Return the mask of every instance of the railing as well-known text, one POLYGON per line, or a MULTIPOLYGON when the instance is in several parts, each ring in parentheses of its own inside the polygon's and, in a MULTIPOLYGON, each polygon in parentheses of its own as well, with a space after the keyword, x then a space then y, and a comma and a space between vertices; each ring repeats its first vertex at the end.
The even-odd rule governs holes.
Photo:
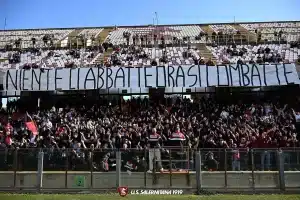
POLYGON ((46 149, 31 148, 27 149, 6 149, 0 150, 0 178, 7 181, 0 183, 0 189, 14 191, 18 189, 29 190, 101 190, 114 189, 119 186, 126 185, 132 189, 139 188, 175 188, 195 190, 239 190, 253 190, 271 189, 281 191, 300 188, 300 148, 279 149, 241 149, 237 150, 231 149, 202 149, 198 150, 186 148, 177 148, 142 150, 132 149, 101 149, 92 151, 88 149, 77 150, 69 149, 46 149))
MULTIPOLYGON (((253 44, 251 45, 258 44, 269 44, 273 43, 280 44, 285 44, 292 41, 298 41, 300 34, 300 32, 290 32, 283 34, 289 36, 293 35, 296 37, 290 41, 286 38, 284 39, 277 37, 275 37, 273 33, 261 33, 261 38, 262 39, 258 40, 258 35, 253 32, 248 31, 247 33, 235 34, 212 35, 202 36, 203 40, 196 40, 196 37, 190 40, 190 42, 186 40, 184 41, 180 41, 176 42, 171 39, 166 41, 166 46, 171 45, 182 46, 186 45, 191 42, 194 43, 202 43, 211 44, 213 40, 215 44, 222 45, 228 45, 233 43, 237 44, 246 45, 253 44), (265 38, 265 36, 273 36, 273 37, 267 37, 268 39, 265 38)), ((36 38, 36 47, 48 49, 62 49, 60 48, 70 49, 82 47, 96 47, 103 42, 98 39, 91 41, 89 46, 87 43, 90 38, 83 38, 83 40, 77 36, 67 36, 68 40, 67 44, 62 45, 61 41, 64 39, 54 39, 51 48, 49 44, 45 45, 43 39, 36 38)), ((147 46, 152 47, 150 46, 156 44, 161 44, 161 40, 154 41, 153 39, 149 39, 149 44, 145 44, 143 45, 138 42, 137 43, 138 46, 142 46, 146 47, 147 46)), ((33 47, 32 40, 30 39, 25 39, 21 41, 21 46, 26 44, 26 48, 25 46, 24 49, 33 47)), ((12 48, 16 47, 14 42, 8 41, 4 41, 0 39, 0 47, 4 48, 6 44, 12 45, 12 48)), ((132 44, 132 42, 129 43, 132 44)))
MULTIPOLYGON (((17 171, 37 171, 38 161, 37 159, 39 152, 44 152, 44 171, 61 171, 65 170, 80 171, 89 171, 93 169, 95 171, 103 171, 99 163, 107 156, 110 167, 109 171, 113 169, 116 162, 116 152, 120 151, 121 153, 122 166, 126 164, 126 161, 133 161, 138 160, 138 162, 143 161, 147 166, 147 171, 149 168, 149 150, 123 149, 118 150, 110 149, 96 149, 92 151, 88 149, 82 149, 75 154, 74 149, 48 149, 30 148, 26 149, 0 149, 0 171, 8 170, 17 171)), ((250 171, 253 169, 258 171, 269 170, 278 171, 278 162, 276 157, 277 149, 271 149, 267 150, 268 154, 264 154, 265 150, 257 149, 239 149, 240 159, 237 160, 239 164, 239 169, 243 171, 250 171), (265 156, 264 162, 262 156, 265 156)), ((198 150, 188 149, 168 148, 160 151, 161 159, 156 161, 161 163, 163 169, 169 169, 171 165, 173 169, 195 171, 195 152, 198 150)), ((230 149, 200 149, 202 160, 202 170, 227 171, 239 171, 238 169, 232 170, 232 165, 234 150, 230 149), (211 153, 217 162, 217 167, 214 169, 210 169, 206 164, 211 153)), ((300 148, 291 148, 287 149, 282 149, 282 151, 285 155, 285 164, 286 170, 300 170, 300 148)), ((140 169, 132 171, 141 171, 140 169)))

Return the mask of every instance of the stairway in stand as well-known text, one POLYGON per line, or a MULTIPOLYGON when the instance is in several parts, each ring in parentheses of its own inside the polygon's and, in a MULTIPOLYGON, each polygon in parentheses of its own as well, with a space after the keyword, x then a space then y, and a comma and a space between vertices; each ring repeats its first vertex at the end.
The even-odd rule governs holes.
POLYGON ((96 58, 95 59, 95 64, 99 64, 104 63, 104 61, 108 59, 113 51, 113 49, 109 48, 107 51, 102 54, 98 54, 96 58))
POLYGON ((256 37, 255 33, 249 31, 240 25, 238 24, 234 24, 232 25, 236 30, 240 31, 241 34, 246 41, 248 41, 248 37, 249 38, 249 42, 251 43, 256 42, 256 37))
POLYGON ((201 28, 201 29, 211 37, 211 36, 214 31, 209 25, 204 25, 199 27, 201 28))
POLYGON ((112 28, 104 28, 98 35, 96 39, 96 41, 101 42, 99 43, 103 43, 105 40, 113 30, 112 28))
POLYGON ((68 38, 68 47, 71 45, 69 45, 71 42, 71 44, 75 42, 77 42, 76 37, 77 36, 78 36, 80 32, 82 32, 83 29, 76 29, 74 30, 70 33, 63 39, 61 40, 66 40, 64 39, 68 38))
MULTIPOLYGON (((112 28, 104 28, 99 34, 96 39, 96 45, 100 45, 101 44, 106 40, 109 35, 113 30, 112 28)), ((110 57, 110 56, 113 51, 113 49, 109 48, 107 51, 102 54, 98 54, 95 59, 95 63, 98 64, 104 63, 105 60, 110 57)))
POLYGON ((205 59, 206 62, 209 58, 213 59, 211 60, 216 63, 217 59, 217 58, 213 56, 212 52, 206 47, 206 44, 202 43, 198 44, 196 44, 196 47, 199 49, 200 53, 200 57, 204 57, 205 59))

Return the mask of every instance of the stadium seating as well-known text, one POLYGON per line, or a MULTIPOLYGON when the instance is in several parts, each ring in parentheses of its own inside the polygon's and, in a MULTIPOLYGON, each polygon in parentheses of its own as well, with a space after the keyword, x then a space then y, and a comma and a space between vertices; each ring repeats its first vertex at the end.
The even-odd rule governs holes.
MULTIPOLYGON (((201 26, 197 26, 193 25, 195 26, 171 26, 158 28, 161 36, 162 35, 165 37, 166 43, 172 43, 173 41, 173 37, 177 37, 178 39, 182 39, 185 37, 190 37, 191 43, 202 42, 204 42, 204 40, 196 41, 195 38, 197 36, 204 31, 199 27, 201 26)), ((128 32, 132 34, 145 35, 149 35, 151 36, 157 33, 155 31, 155 27, 151 26, 150 27, 130 28, 118 28, 112 32, 111 33, 107 39, 108 40, 113 44, 116 45, 122 44, 126 43, 126 40, 123 35, 124 32, 128 32)), ((130 40, 130 44, 132 44, 132 37, 130 40)), ((153 41, 150 43, 153 44, 153 41)))
POLYGON ((279 33, 281 30, 283 33, 283 37, 286 41, 290 42, 291 41, 299 41, 300 24, 299 22, 295 22, 293 23, 266 23, 246 24, 239 24, 246 29, 251 32, 255 32, 255 30, 259 30, 262 34, 262 40, 275 41, 279 40, 275 37, 275 32, 279 33))
POLYGON ((31 30, 11 31, 4 31, 0 32, 0 48, 4 48, 6 44, 10 44, 14 45, 14 41, 20 38, 21 38, 22 42, 21 43, 21 48, 28 48, 32 47, 32 38, 36 38, 36 47, 39 48, 44 46, 43 40, 42 39, 45 35, 49 35, 53 36, 53 39, 55 43, 56 43, 65 38, 68 34, 72 32, 72 30, 70 29, 64 29, 58 30, 60 29, 54 30, 31 30))
POLYGON ((135 27, 93 28, 30 30, 18 30, 0 31, 0 68, 21 68, 25 65, 36 65, 39 67, 64 67, 64 64, 72 62, 76 67, 82 67, 99 64, 109 63, 110 66, 117 57, 119 65, 130 65, 134 66, 149 65, 154 61, 158 64, 165 63, 175 65, 193 64, 201 58, 206 61, 210 58, 218 63, 225 63, 223 62, 235 63, 240 60, 244 62, 252 61, 256 62, 258 58, 266 56, 263 52, 257 53, 258 49, 265 49, 267 46, 270 50, 269 57, 273 54, 280 56, 282 62, 297 62, 299 56, 300 22, 273 22, 271 23, 216 24, 212 25, 185 25, 157 26, 151 25, 147 26, 135 27), (243 55, 233 56, 229 55, 226 51, 232 45, 236 45, 237 51, 244 50, 243 55), (147 56, 141 57, 136 53, 128 52, 129 46, 134 46, 142 51, 147 56), (222 39, 214 39, 213 33, 217 34, 221 32, 227 36, 222 39), (74 56, 68 54, 69 50, 79 52, 79 57, 75 58, 74 56), (243 37, 232 38, 231 35, 235 36, 239 32, 243 37), (35 44, 31 39, 35 37, 35 44), (119 52, 114 50, 119 48, 119 52), (162 59, 164 55, 166 59, 162 59))
MULTIPOLYGON (((159 48, 142 48, 141 50, 146 56, 147 54, 147 58, 142 58, 137 54, 136 54, 132 56, 133 60, 128 60, 129 56, 129 55, 126 51, 129 49, 125 48, 120 50, 121 53, 117 53, 118 55, 118 59, 121 61, 122 65, 127 66, 131 64, 132 66, 151 65, 151 63, 154 59, 158 64, 163 64, 160 59, 163 57, 164 51, 165 53, 167 62, 163 62, 172 65, 189 65, 194 64, 193 58, 200 59, 199 52, 199 50, 194 50, 193 48, 189 49, 185 46, 186 47, 167 47, 163 50, 159 48), (122 54, 122 53, 123 50, 127 53, 122 54), (186 56, 184 56, 184 52, 187 52, 186 56)), ((116 53, 115 51, 113 54, 116 53)))
MULTIPOLYGON (((75 62, 73 63, 77 66, 83 66, 92 65, 96 64, 96 60, 100 55, 101 57, 101 53, 97 52, 93 52, 92 51, 88 52, 83 49, 81 49, 80 51, 79 49, 80 56, 81 54, 80 58, 75 58, 71 55, 69 54, 69 50, 55 50, 51 51, 49 50, 41 51, 41 55, 37 55, 30 52, 26 52, 21 54, 21 62, 19 63, 15 63, 11 64, 10 65, 9 60, 5 60, 4 62, 0 63, 1 68, 14 68, 19 69, 23 67, 24 65, 29 64, 35 64, 41 67, 46 68, 64 67, 66 63, 75 62), (49 56, 50 51, 53 55, 49 56), (91 57, 92 52, 93 53, 94 55, 95 56, 91 57)), ((7 53, 0 54, 0 59, 2 58, 6 58, 13 52, 5 52, 7 53)))
POLYGON ((283 59, 284 62, 291 63, 296 61, 300 55, 300 49, 296 48, 290 48, 290 44, 272 44, 270 45, 259 45, 255 46, 249 45, 237 45, 236 48, 239 53, 242 49, 246 50, 243 56, 231 56, 226 52, 229 47, 230 46, 219 46, 215 47, 209 46, 208 47, 212 52, 215 57, 218 58, 218 63, 222 63, 223 59, 228 60, 232 63, 236 63, 238 59, 242 59, 244 62, 248 62, 253 59, 256 63, 258 57, 264 57, 264 52, 258 53, 259 48, 264 50, 267 46, 270 50, 270 54, 276 54, 274 55, 280 54, 283 59))

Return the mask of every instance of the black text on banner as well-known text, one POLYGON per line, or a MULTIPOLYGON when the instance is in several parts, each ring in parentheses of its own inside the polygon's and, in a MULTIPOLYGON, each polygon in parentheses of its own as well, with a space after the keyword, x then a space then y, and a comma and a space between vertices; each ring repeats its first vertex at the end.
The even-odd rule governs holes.
POLYGON ((181 87, 188 88, 199 87, 222 86, 265 86, 286 85, 292 83, 299 84, 299 79, 294 64, 276 64, 260 65, 256 64, 250 65, 245 64, 241 65, 229 65, 207 66, 202 65, 180 66, 158 66, 132 67, 116 67, 108 68, 104 67, 94 68, 79 68, 71 69, 67 68, 19 70, 11 69, 5 71, 3 81, 5 91, 42 91, 65 90, 109 89, 112 88, 136 88, 159 87, 181 87))

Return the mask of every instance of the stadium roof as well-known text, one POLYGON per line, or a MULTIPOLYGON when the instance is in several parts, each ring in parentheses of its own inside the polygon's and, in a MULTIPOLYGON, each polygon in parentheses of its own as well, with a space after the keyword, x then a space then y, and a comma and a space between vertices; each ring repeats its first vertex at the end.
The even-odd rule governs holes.
MULTIPOLYGON (((269 21, 251 22, 239 22, 221 23, 210 23, 192 24, 160 24, 156 26, 184 26, 197 25, 201 26, 210 25, 216 25, 225 24, 223 25, 229 24, 227 25, 234 24, 251 24, 270 23, 300 23, 300 21, 294 20, 296 21, 269 21)), ((14 29, 0 30, 1 31, 13 31, 32 30, 52 30, 71 29, 80 29, 99 28, 113 28, 116 26, 102 26, 98 27, 77 27, 59 28, 44 28, 26 29, 14 29)), ((142 27, 146 27, 154 25, 152 24, 148 24, 146 25, 136 25, 120 26, 116 25, 117 27, 122 28, 129 28, 142 27)))

